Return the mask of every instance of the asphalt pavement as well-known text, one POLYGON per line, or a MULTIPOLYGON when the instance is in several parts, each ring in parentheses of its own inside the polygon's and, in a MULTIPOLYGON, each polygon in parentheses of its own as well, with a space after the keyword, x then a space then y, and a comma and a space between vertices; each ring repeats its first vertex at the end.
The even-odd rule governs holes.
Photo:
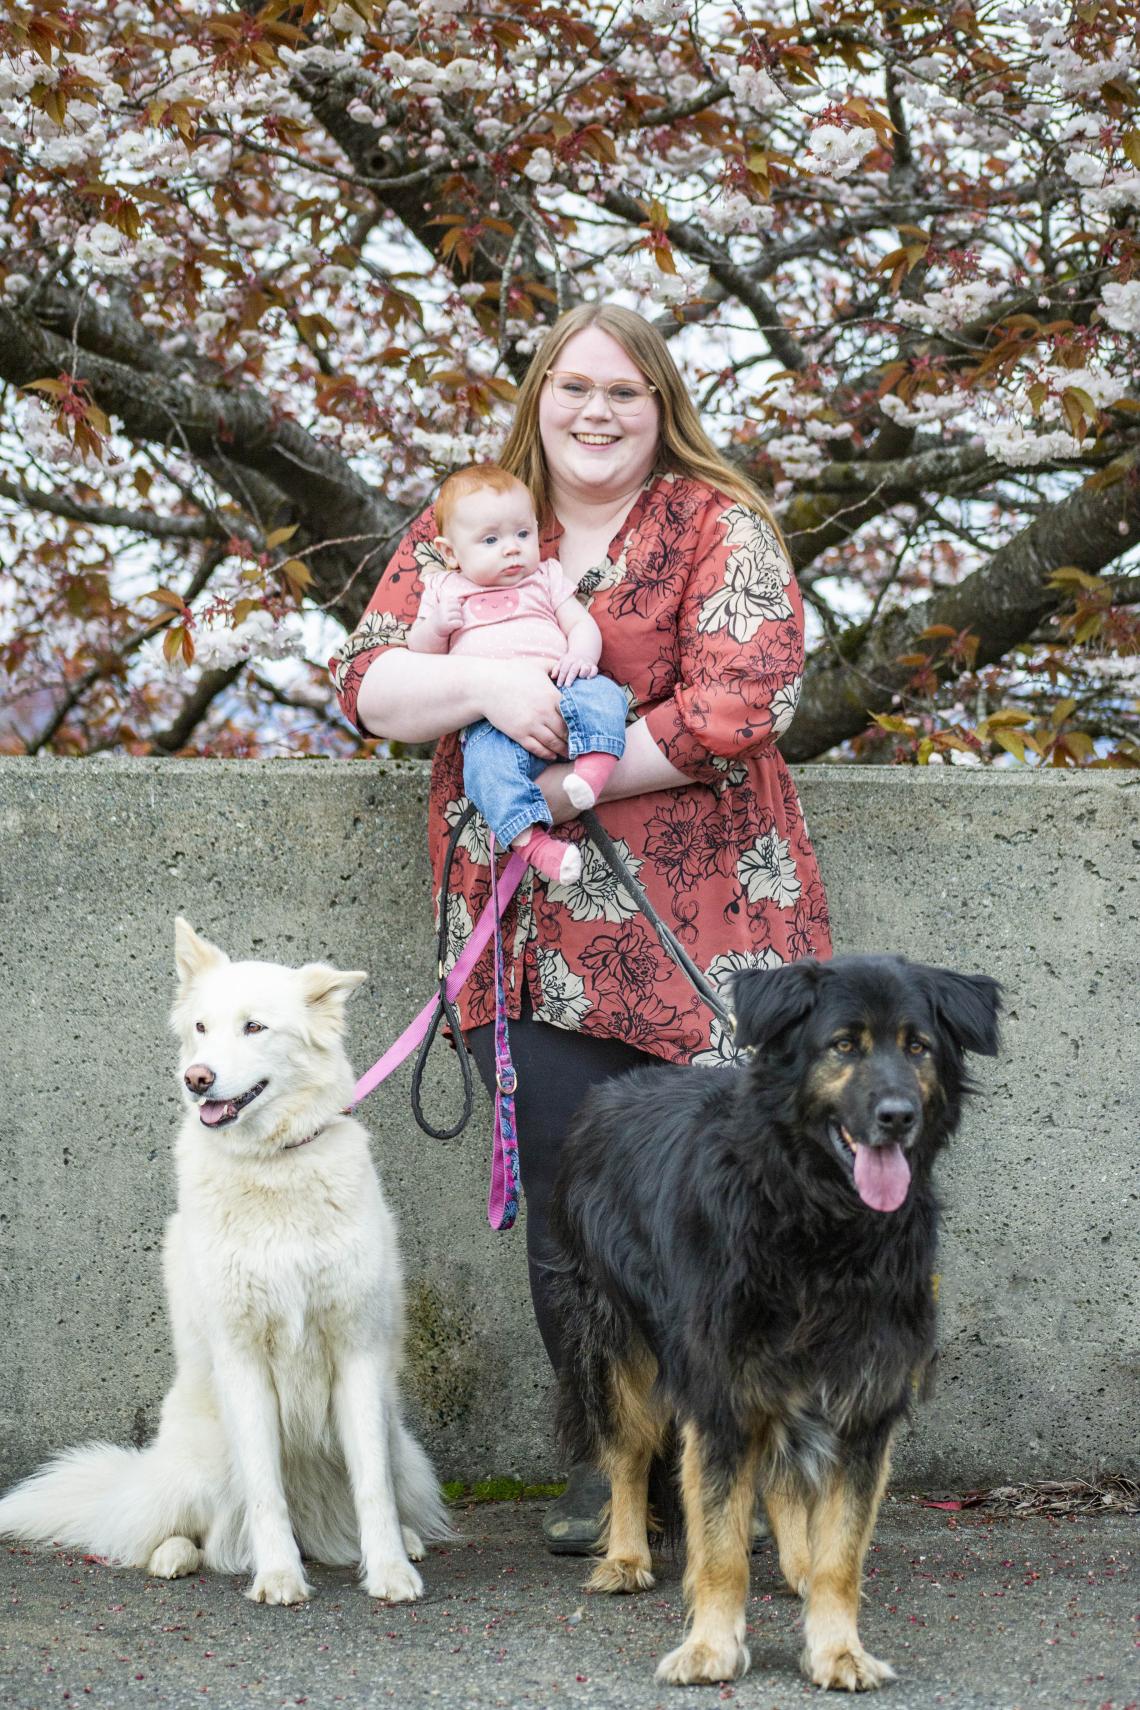
MULTIPOLYGON (((22 1710, 310 1706, 456 1706, 695 1710, 787 1710, 823 1696, 798 1675, 798 1603, 781 1588, 770 1543, 754 1555, 748 1619, 752 1672, 731 1686, 662 1688, 652 1678, 655 1660, 678 1642, 682 1624, 681 1559, 664 1561, 655 1589, 634 1598, 587 1597, 583 1561, 548 1556, 539 1535, 541 1502, 479 1504, 456 1514, 463 1536, 431 1552, 423 1567, 427 1595, 416 1605, 389 1607, 369 1601, 347 1571, 312 1568, 313 1600, 296 1609, 255 1606, 242 1597, 242 1581, 212 1574, 166 1583, 65 1552, 35 1552, 0 1546, 0 1704, 22 1710)), ((885 1502, 867 1566, 861 1633, 867 1648, 895 1665, 900 1679, 882 1691, 883 1710, 1139 1710, 1140 1659, 1134 1627, 1139 1520, 1128 1517, 996 1517, 978 1509, 950 1515, 900 1495, 885 1502)))

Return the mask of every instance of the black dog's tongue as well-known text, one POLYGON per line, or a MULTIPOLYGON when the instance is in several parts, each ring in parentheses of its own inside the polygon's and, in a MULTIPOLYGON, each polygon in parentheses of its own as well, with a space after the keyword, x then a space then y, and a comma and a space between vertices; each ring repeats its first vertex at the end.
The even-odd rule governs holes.
POLYGON ((200 1121, 204 1124, 211 1127, 219 1125, 228 1119, 236 1118, 237 1110, 234 1100, 227 1101, 204 1101, 199 1107, 200 1121))
POLYGON ((906 1198, 910 1182, 910 1168, 900 1146, 896 1145, 875 1147, 855 1142, 854 1178, 856 1189, 865 1204, 879 1212, 890 1212, 899 1208, 906 1198))

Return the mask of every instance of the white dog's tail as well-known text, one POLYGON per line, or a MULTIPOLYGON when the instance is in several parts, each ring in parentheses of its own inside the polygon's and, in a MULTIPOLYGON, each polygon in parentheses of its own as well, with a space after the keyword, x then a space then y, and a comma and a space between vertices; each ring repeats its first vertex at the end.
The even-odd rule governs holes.
POLYGON ((401 1522, 410 1527, 426 1542, 445 1540, 455 1536, 437 1477, 426 1452, 396 1416, 390 1438, 397 1507, 401 1522))
POLYGON ((162 1454, 157 1443, 141 1451, 97 1441, 68 1450, 36 1471, 0 1500, 0 1535, 26 1542, 80 1549, 118 1564, 146 1567, 154 1550, 169 1536, 199 1533, 202 1523, 200 1492, 191 1489, 169 1457, 162 1454))

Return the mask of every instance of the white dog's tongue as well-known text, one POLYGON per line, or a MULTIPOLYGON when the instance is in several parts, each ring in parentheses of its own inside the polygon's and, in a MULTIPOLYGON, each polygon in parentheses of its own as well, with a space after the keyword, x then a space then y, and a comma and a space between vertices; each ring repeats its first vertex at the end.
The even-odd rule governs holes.
POLYGON ((899 1145, 873 1147, 860 1143, 855 1143, 854 1180, 858 1193, 865 1204, 879 1212, 889 1212, 899 1208, 906 1198, 910 1182, 910 1168, 899 1145))
POLYGON ((200 1122, 208 1126, 216 1126, 228 1117, 236 1116, 236 1108, 233 1101, 205 1101, 199 1107, 200 1122))

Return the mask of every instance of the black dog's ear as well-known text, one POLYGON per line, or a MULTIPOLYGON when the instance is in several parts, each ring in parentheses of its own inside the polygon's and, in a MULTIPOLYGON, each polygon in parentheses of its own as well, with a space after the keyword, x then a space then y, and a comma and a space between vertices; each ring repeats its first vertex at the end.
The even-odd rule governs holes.
POLYGON ((940 1020, 962 1049, 987 1056, 996 1056, 998 1049, 998 1017, 1001 1007, 1001 987, 995 979, 985 975, 965 975, 933 966, 921 969, 927 983, 932 1003, 940 1020))
POLYGON ((736 976, 733 985, 733 1004, 736 1021, 735 1040, 738 1047, 763 1048, 789 1027, 805 1018, 816 1002, 821 968, 815 960, 806 960, 771 969, 743 971, 736 976))

